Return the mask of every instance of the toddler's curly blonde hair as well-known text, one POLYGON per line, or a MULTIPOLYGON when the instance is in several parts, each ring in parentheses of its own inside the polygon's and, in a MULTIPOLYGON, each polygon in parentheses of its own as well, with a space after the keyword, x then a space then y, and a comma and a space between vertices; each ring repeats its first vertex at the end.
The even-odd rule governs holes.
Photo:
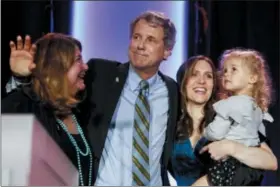
MULTIPOLYGON (((220 68, 222 71, 223 63, 229 59, 235 58, 240 60, 250 69, 253 74, 257 75, 258 78, 256 83, 254 84, 252 92, 252 96, 255 100, 259 107, 265 112, 267 111, 269 106, 271 102, 272 92, 271 80, 266 62, 262 54, 259 52, 255 50, 251 49, 243 49, 236 48, 228 50, 227 50, 222 53, 220 60, 220 68)), ((223 98, 230 96, 227 92, 222 89, 221 88, 219 95, 223 98)))

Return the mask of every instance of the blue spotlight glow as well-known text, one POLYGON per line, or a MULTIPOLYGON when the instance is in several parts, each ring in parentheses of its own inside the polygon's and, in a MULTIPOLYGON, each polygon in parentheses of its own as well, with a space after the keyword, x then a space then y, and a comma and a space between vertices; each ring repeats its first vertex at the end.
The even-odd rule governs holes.
POLYGON ((185 60, 187 56, 187 50, 186 45, 188 41, 188 37, 187 33, 186 28, 185 26, 188 20, 187 15, 185 12, 188 8, 188 4, 184 1, 175 1, 171 2, 169 1, 170 2, 171 12, 169 13, 171 19, 174 23, 176 27, 177 31, 176 43, 171 57, 170 58, 164 65, 167 65, 161 68, 163 72, 175 79, 177 71, 180 66, 185 60))
POLYGON ((175 24, 177 31, 176 43, 171 57, 161 65, 161 71, 175 79, 177 70, 181 64, 187 57, 187 44, 188 40, 185 24, 186 26, 188 20, 185 11, 188 10, 188 3, 184 1, 107 1, 73 1, 73 12, 72 35, 81 41, 83 45, 83 54, 85 62, 91 58, 102 58, 115 60, 123 62, 128 62, 127 52, 129 41, 129 24, 134 18, 143 12, 149 10, 159 11, 165 13, 175 24))

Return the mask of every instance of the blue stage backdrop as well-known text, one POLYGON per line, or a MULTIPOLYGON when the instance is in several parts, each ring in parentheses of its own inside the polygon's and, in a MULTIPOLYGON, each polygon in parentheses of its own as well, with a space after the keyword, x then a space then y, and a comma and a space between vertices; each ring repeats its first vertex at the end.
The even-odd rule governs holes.
POLYGON ((187 18, 188 5, 187 1, 136 1, 132 2, 126 1, 77 1, 73 1, 72 24, 71 34, 82 42, 83 46, 83 54, 85 62, 91 58, 104 58, 123 62, 127 62, 128 58, 127 54, 129 42, 129 26, 131 21, 142 12, 149 10, 153 10, 160 11, 167 15, 174 23, 177 29, 177 34, 176 43, 171 57, 161 65, 161 71, 175 79, 176 72, 181 63, 187 58, 188 29, 187 28, 188 16, 187 18))

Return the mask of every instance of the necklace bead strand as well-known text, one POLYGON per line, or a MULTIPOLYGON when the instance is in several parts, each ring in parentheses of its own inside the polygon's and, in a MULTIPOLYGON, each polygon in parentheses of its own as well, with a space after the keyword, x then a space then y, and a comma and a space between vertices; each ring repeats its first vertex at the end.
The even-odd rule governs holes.
POLYGON ((59 119, 56 119, 56 120, 63 130, 65 131, 69 138, 76 151, 76 152, 78 167, 79 176, 81 185, 84 186, 84 177, 82 171, 82 167, 80 157, 80 155, 85 157, 88 156, 89 156, 90 161, 89 168, 89 177, 88 186, 92 185, 91 184, 92 176, 92 166, 93 168, 92 154, 90 148, 86 139, 84 135, 83 131, 78 122, 74 114, 71 116, 76 126, 77 130, 82 139, 86 149, 84 153, 79 146, 74 138, 68 130, 67 126, 59 119))

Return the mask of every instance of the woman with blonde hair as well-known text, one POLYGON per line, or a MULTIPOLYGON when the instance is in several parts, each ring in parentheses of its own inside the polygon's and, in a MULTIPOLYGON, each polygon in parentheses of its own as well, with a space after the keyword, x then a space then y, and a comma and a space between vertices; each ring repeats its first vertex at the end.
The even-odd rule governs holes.
POLYGON ((81 115, 76 107, 83 99, 83 90, 86 88, 83 79, 88 68, 83 62, 81 53, 82 47, 79 41, 71 37, 61 34, 53 33, 42 36, 35 44, 37 48, 35 52, 35 46, 31 47, 30 37, 26 37, 24 46, 21 37, 17 37, 17 45, 13 42, 10 43, 11 51, 10 64, 19 64, 24 61, 34 61, 36 66, 32 71, 31 79, 32 85, 24 86, 12 92, 2 100, 1 107, 2 113, 33 113, 50 135, 74 164, 78 170, 79 174, 79 184, 83 186, 86 185, 93 185, 92 181, 93 171, 93 156, 92 149, 87 139, 84 126, 82 121, 81 115))

